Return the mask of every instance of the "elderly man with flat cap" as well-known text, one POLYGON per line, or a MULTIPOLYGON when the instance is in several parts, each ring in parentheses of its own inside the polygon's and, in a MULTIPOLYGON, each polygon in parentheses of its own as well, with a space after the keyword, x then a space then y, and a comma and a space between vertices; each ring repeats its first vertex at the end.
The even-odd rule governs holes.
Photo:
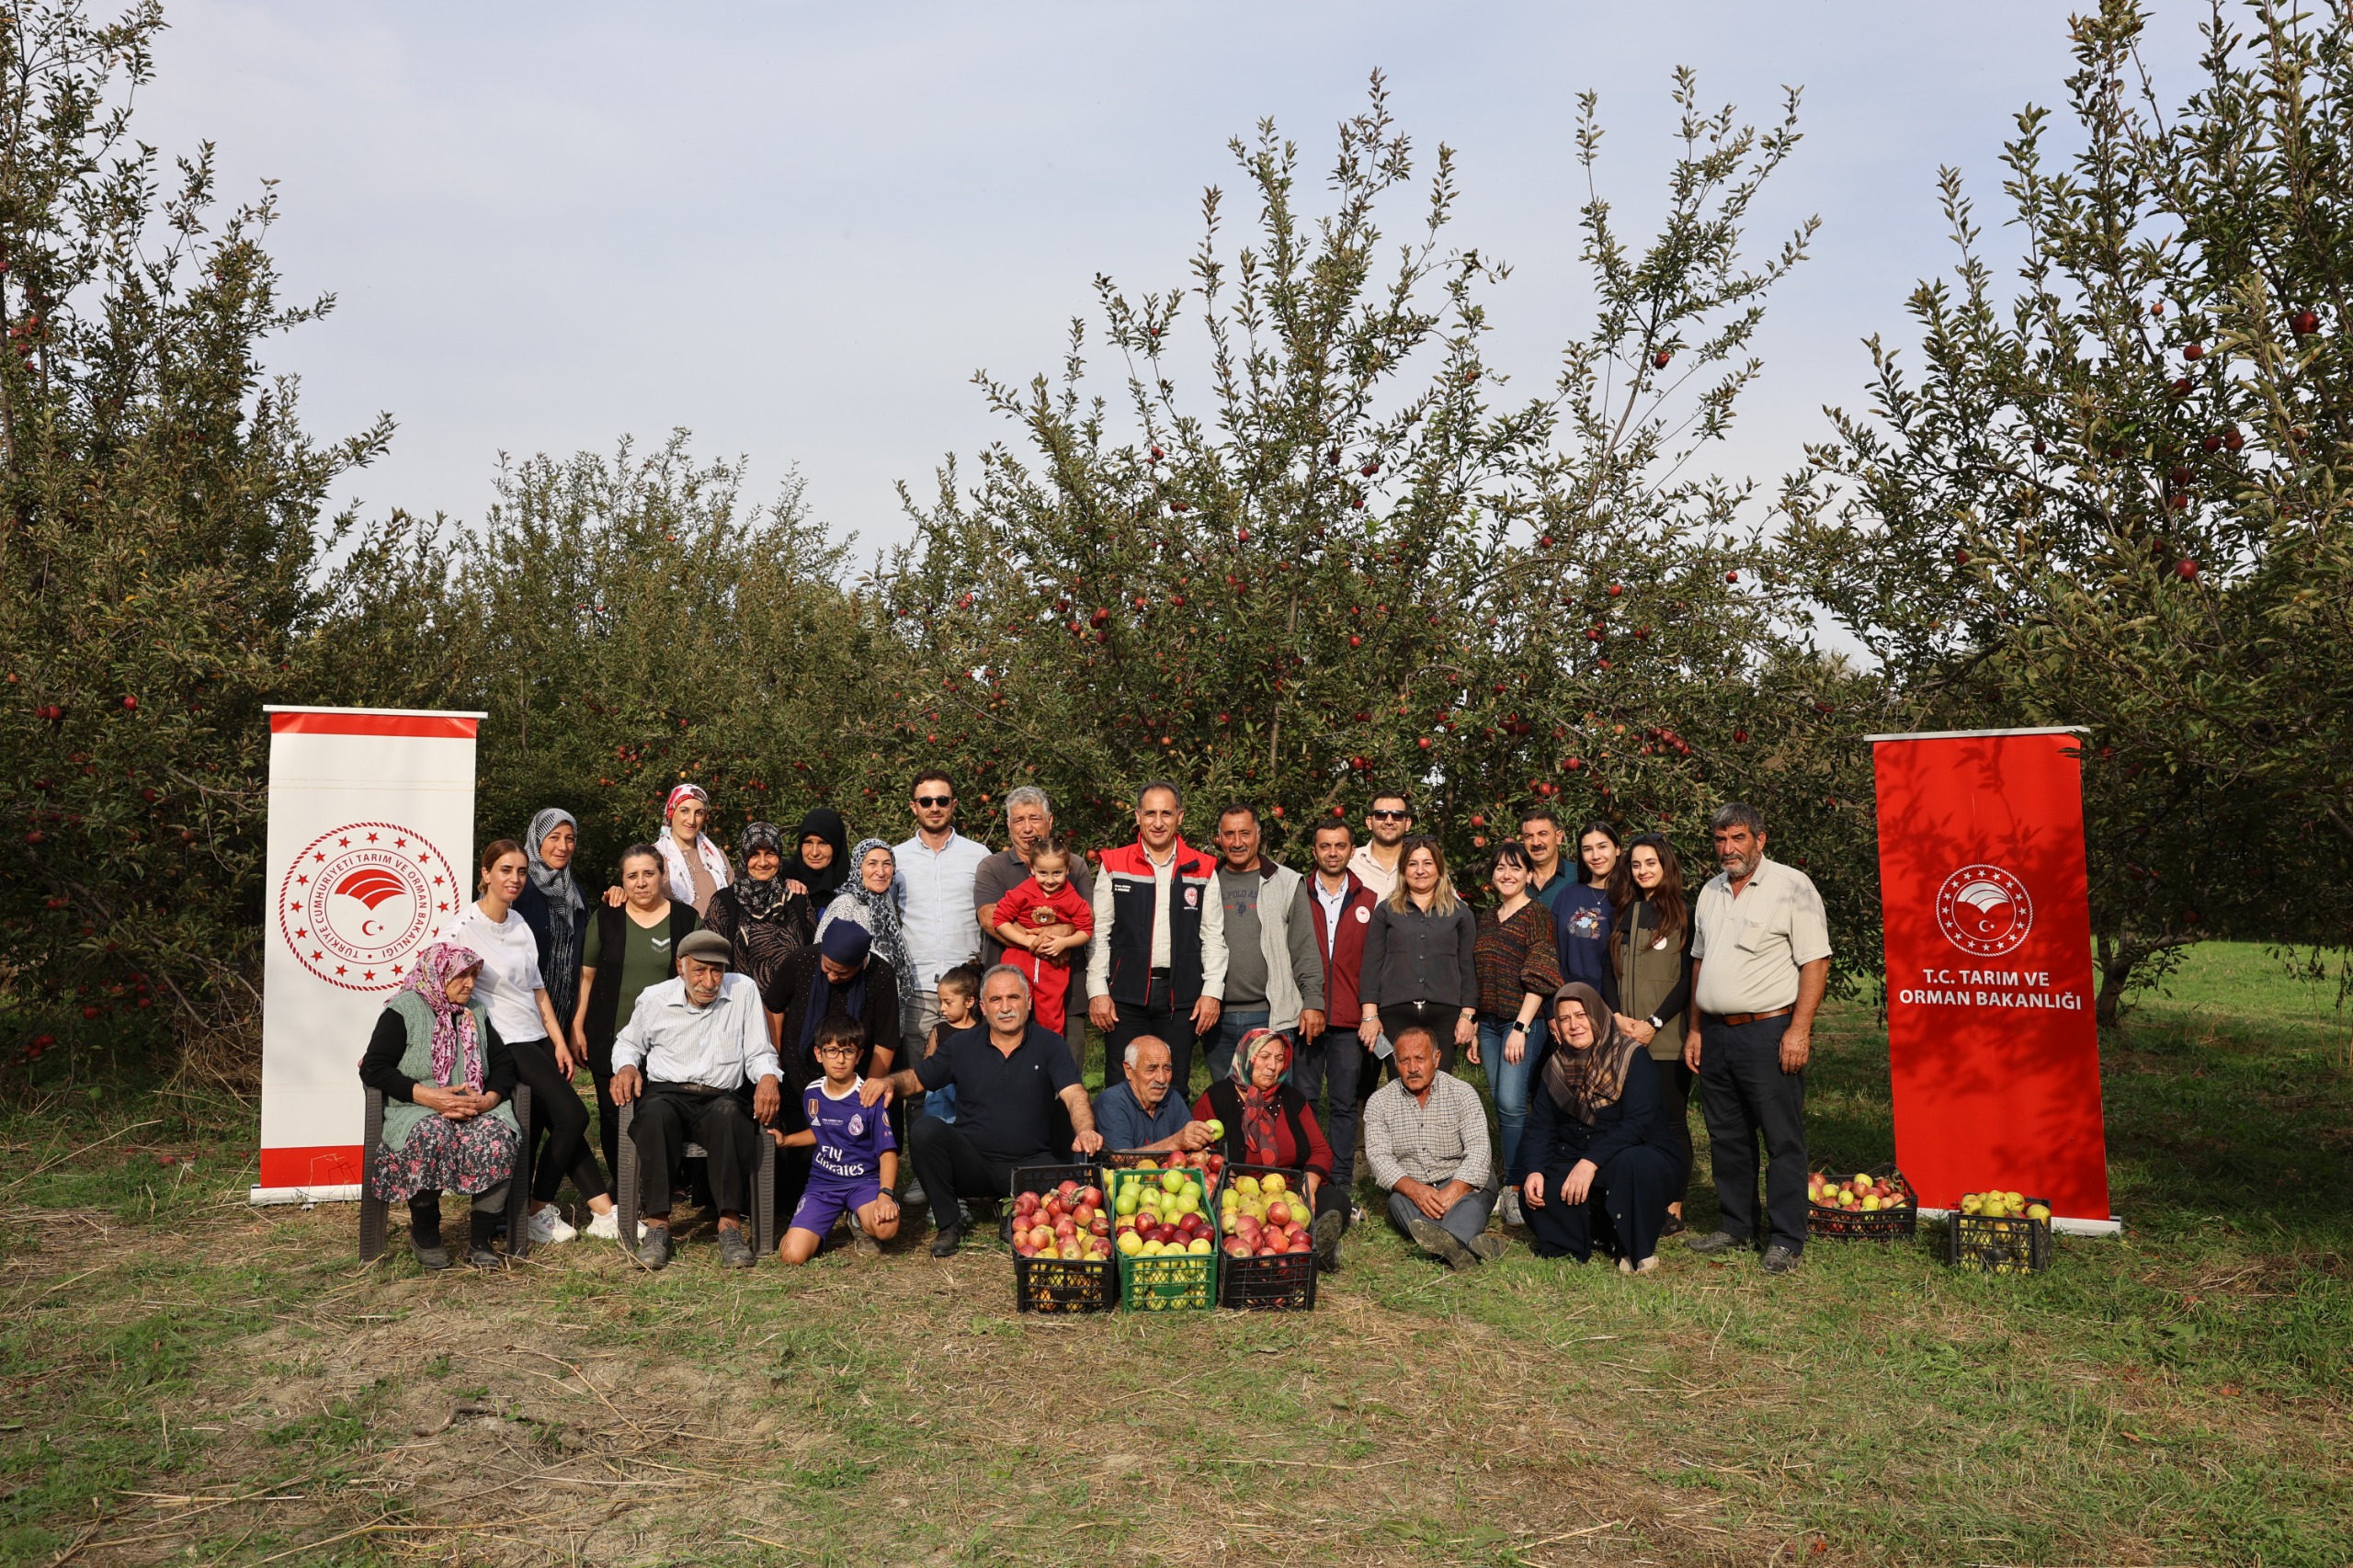
POLYGON ((742 1223, 759 1170, 758 1123, 772 1123, 780 1109, 779 1063, 758 988, 749 977, 728 971, 733 953, 728 939, 706 928, 684 937, 677 949, 677 975, 641 992, 630 1020, 614 1040, 611 1092, 617 1105, 638 1103, 630 1131, 638 1153, 644 1235, 638 1244, 638 1259, 651 1269, 667 1266, 673 1252, 668 1219, 686 1144, 698 1143, 708 1153, 708 1179, 720 1210, 719 1244, 722 1267, 750 1267, 756 1257, 742 1223))

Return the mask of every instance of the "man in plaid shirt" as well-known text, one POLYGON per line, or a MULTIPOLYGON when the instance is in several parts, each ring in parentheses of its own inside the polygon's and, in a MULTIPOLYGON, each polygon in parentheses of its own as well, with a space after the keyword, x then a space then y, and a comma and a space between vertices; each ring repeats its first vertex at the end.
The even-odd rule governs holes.
POLYGON ((1460 1271, 1503 1255, 1505 1238, 1483 1233, 1498 1195, 1484 1108, 1474 1090, 1438 1068, 1436 1045, 1427 1029, 1409 1027, 1392 1043, 1396 1077, 1373 1095, 1363 1113, 1363 1143, 1375 1182, 1388 1193, 1388 1218, 1425 1250, 1460 1271))

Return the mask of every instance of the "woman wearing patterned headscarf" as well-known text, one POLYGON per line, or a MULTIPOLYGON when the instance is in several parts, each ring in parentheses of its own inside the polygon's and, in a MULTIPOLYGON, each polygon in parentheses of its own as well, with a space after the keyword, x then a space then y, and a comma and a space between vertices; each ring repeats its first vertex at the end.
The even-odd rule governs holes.
POLYGON ((446 1270, 452 1259, 441 1238, 439 1196, 445 1189, 472 1196, 467 1262, 478 1267, 497 1267, 501 1260, 491 1245, 517 1165, 521 1136, 508 1102, 517 1081, 515 1062, 474 992, 483 959, 470 948, 444 941, 421 951, 407 982, 383 1008, 359 1066, 360 1081, 381 1093, 385 1101, 381 1146, 369 1152, 366 1178, 375 1197, 410 1207, 412 1248, 423 1267, 446 1270))
POLYGON ((739 840, 740 879, 713 895, 704 924, 730 940, 735 971, 749 975, 765 993, 784 963, 813 937, 816 912, 810 898, 782 874, 785 863, 783 834, 773 823, 755 822, 745 826, 739 840))
POLYGON ((667 869, 670 897, 692 905, 699 916, 707 916, 713 894, 733 881, 726 858, 703 831, 710 819, 709 796, 700 786, 684 782, 671 790, 664 808, 665 824, 655 842, 667 869))
POLYGON ((1647 1273, 1657 1267, 1656 1246, 1665 1222, 1667 1203, 1681 1187, 1684 1172, 1679 1142, 1665 1114, 1658 1074, 1645 1048, 1620 1028, 1597 989, 1574 981, 1555 993, 1551 1028, 1555 1045, 1544 1062, 1511 1176, 1523 1194, 1522 1210, 1537 1256, 1589 1258, 1596 1245, 1618 1256, 1621 1270, 1647 1273))
POLYGON ((917 1008, 914 966, 906 954, 895 889, 895 852, 886 841, 871 837, 859 840, 848 859, 853 873, 826 907, 816 929, 819 938, 835 921, 846 919, 864 926, 871 937, 873 952, 892 967, 902 1009, 917 1008))
POLYGON ((1314 1214, 1312 1231, 1318 1267, 1330 1271, 1338 1267, 1337 1245, 1346 1228, 1350 1197, 1343 1185, 1331 1180, 1334 1157, 1311 1106, 1288 1078, 1292 1058, 1291 1041, 1286 1034, 1261 1028, 1248 1030, 1237 1044, 1229 1078, 1211 1084, 1193 1108, 1194 1119, 1223 1124, 1222 1151, 1230 1165, 1255 1165, 1302 1172, 1314 1214))
POLYGON ((572 813, 551 806, 536 813, 523 842, 529 881, 512 907, 531 929, 539 944, 540 973, 558 1020, 570 1019, 576 1005, 585 926, 585 903, 570 869, 578 844, 578 824, 572 813))

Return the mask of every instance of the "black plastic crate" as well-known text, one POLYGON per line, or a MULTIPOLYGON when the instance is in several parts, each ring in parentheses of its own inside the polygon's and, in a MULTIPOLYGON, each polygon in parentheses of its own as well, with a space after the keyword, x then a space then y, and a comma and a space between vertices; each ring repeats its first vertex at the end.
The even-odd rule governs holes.
MULTIPOLYGON (((2052 1260, 2052 1232, 2050 1220, 2020 1216, 1997 1218, 1965 1214, 1956 1208, 1948 1219, 1948 1262, 1956 1267, 1972 1267, 1988 1274, 2017 1274, 2044 1271, 2052 1260)), ((2029 1197, 2028 1202, 2048 1205, 2048 1199, 2029 1197)))
MULTIPOLYGON (((1222 1192, 1220 1219, 1221 1272, 1220 1305, 1233 1310, 1311 1311, 1314 1308, 1318 1271, 1313 1253, 1290 1253, 1270 1257, 1239 1258, 1222 1252, 1224 1239, 1222 1192)), ((1236 1191, 1240 1177, 1280 1175, 1313 1229, 1313 1207, 1307 1196, 1304 1170, 1238 1164, 1229 1168, 1224 1191, 1236 1191)))
POLYGON ((1917 1194, 1893 1164, 1883 1164, 1865 1173, 1876 1179, 1887 1178, 1903 1190, 1905 1200, 1898 1207, 1875 1210, 1851 1210, 1808 1202, 1807 1235, 1844 1240, 1885 1241, 1913 1237, 1917 1232, 1917 1194))
MULTIPOLYGON (((1013 1256, 1017 1312, 1073 1313, 1106 1312, 1115 1309, 1120 1297, 1117 1251, 1110 1257, 1097 1262, 1013 1256)), ((1023 1192, 1044 1194, 1068 1179, 1083 1187, 1099 1186, 1099 1172, 1091 1163, 1017 1168, 1008 1189, 1007 1203, 1023 1192)))

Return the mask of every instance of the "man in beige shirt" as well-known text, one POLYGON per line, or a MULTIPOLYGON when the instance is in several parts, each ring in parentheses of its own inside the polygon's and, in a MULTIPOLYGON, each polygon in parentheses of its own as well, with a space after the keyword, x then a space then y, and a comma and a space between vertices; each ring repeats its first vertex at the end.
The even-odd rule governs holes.
POLYGON ((1767 837, 1760 813, 1742 801, 1720 808, 1711 824, 1722 871, 1704 885, 1694 901, 1691 938, 1693 1000, 1685 1046, 1685 1063, 1698 1074, 1720 1210, 1719 1230, 1688 1243, 1693 1251, 1709 1255, 1763 1242, 1765 1270, 1778 1274, 1795 1268, 1805 1242, 1807 1164, 1803 1123, 1803 1080, 1813 1021, 1826 991, 1831 949, 1822 899, 1805 873, 1764 858, 1767 837), (1766 1157, 1764 1226, 1759 1225, 1757 1163, 1760 1138, 1766 1157))

